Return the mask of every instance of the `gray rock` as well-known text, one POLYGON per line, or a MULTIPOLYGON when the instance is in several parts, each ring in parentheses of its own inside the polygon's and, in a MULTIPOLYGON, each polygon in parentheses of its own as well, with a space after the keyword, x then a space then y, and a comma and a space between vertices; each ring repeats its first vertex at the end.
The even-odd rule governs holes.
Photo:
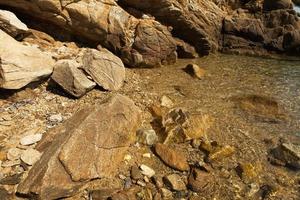
POLYGON ((82 70, 80 68, 79 70, 80 64, 75 61, 71 60, 60 60, 55 64, 53 73, 51 77, 57 83, 68 93, 78 98, 82 96, 95 87, 96 85, 93 81, 89 80, 82 70))
POLYGON ((117 95, 104 103, 84 108, 62 124, 50 130, 36 147, 40 152, 44 152, 41 158, 31 169, 26 179, 19 184, 17 191, 22 194, 29 195, 33 194, 40 199, 55 199, 74 195, 84 184, 93 179, 114 177, 118 172, 118 168, 124 157, 129 146, 135 142, 135 129, 139 126, 140 118, 140 111, 130 99, 121 95, 117 95))
POLYGON ((19 20, 14 13, 4 10, 0 10, 0 29, 1 29, 8 34, 13 37, 17 39, 21 39, 29 33, 29 30, 26 25, 19 20))
POLYGON ((43 78, 50 76, 53 70, 54 60, 48 55, 40 50, 36 47, 30 46, 26 46, 22 44, 15 40, 4 32, 0 30, 0 57, 1 61, 0 68, 0 88, 9 89, 19 89, 34 81, 37 81, 43 78))
POLYGON ((165 184, 169 186, 172 190, 178 191, 182 191, 187 189, 186 186, 186 185, 179 175, 177 174, 173 174, 169 175, 165 177, 164 178, 165 184))
POLYGON ((150 129, 141 129, 137 131, 137 136, 138 142, 139 142, 146 145, 153 145, 158 142, 158 137, 155 131, 156 130, 150 129))
POLYGON ((100 51, 93 49, 86 49, 82 58, 83 64, 83 68, 86 73, 89 74, 98 85, 106 90, 112 91, 117 90, 121 88, 124 82, 125 78, 125 68, 121 60, 103 47, 100 51))
POLYGON ((146 176, 151 177, 155 175, 155 171, 153 169, 146 165, 142 164, 140 167, 141 171, 142 174, 146 176))

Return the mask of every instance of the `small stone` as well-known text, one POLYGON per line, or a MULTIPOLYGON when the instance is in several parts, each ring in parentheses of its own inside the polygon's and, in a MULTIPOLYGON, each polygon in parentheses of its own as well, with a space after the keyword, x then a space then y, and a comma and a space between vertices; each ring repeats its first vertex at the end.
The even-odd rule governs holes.
POLYGON ((146 153, 142 155, 144 158, 151 158, 151 154, 150 153, 146 153))
POLYGON ((131 171, 131 178, 135 180, 138 180, 143 179, 143 176, 141 172, 137 166, 132 166, 131 171))
POLYGON ((7 159, 7 155, 4 151, 0 151, 0 161, 5 161, 7 159))
POLYGON ((189 169, 189 165, 184 154, 180 151, 173 149, 166 145, 158 143, 158 144, 155 145, 155 151, 156 153, 161 159, 165 164, 177 170, 184 171, 188 171, 189 169))
POLYGON ((121 174, 119 174, 119 178, 122 180, 125 180, 126 178, 127 177, 121 174))
POLYGON ((128 176, 125 180, 124 187, 124 189, 129 189, 132 185, 132 181, 128 176))
POLYGON ((124 160, 126 161, 130 161, 132 158, 132 156, 128 154, 124 156, 124 160))
POLYGON ((184 70, 185 71, 192 76, 196 78, 201 79, 203 78, 205 74, 205 70, 201 68, 197 65, 195 64, 188 64, 184 70))
POLYGON ((32 135, 28 135, 24 137, 20 140, 20 144, 25 146, 33 144, 39 142, 42 138, 42 134, 36 134, 32 135))
POLYGON ((169 200, 173 199, 173 193, 169 190, 165 188, 161 188, 160 191, 161 194, 164 200, 169 200))
POLYGON ((174 105, 173 101, 168 97, 164 95, 164 97, 163 95, 160 101, 161 101, 161 106, 168 108, 172 108, 174 105))
POLYGON ((52 115, 49 117, 49 121, 53 123, 59 123, 63 121, 63 118, 61 114, 60 113, 58 114, 52 115))
POLYGON ((208 173, 197 169, 193 169, 190 174, 188 180, 188 186, 192 191, 197 192, 203 192, 207 186, 210 186, 213 182, 211 174, 208 173))
POLYGON ((146 183, 140 180, 139 181, 138 179, 137 184, 143 187, 147 186, 146 185, 146 183))
POLYGON ((199 148, 201 144, 201 140, 197 139, 193 139, 191 143, 192 147, 198 149, 199 148))
POLYGON ((22 152, 20 149, 16 148, 12 148, 8 150, 7 155, 7 159, 11 161, 17 160, 19 159, 22 152))
POLYGON ((212 161, 223 159, 223 158, 231 156, 235 151, 235 148, 231 146, 227 145, 223 147, 218 150, 217 150, 209 155, 209 160, 212 161))
POLYGON ((148 177, 146 176, 144 176, 144 181, 147 183, 151 182, 150 181, 148 177))
POLYGON ((25 163, 29 165, 32 165, 40 159, 41 155, 42 154, 38 151, 33 149, 28 149, 24 151, 21 156, 21 160, 25 163))
POLYGON ((173 190, 177 191, 181 191, 186 190, 186 186, 184 182, 178 174, 172 174, 170 175, 169 175, 165 177, 164 176, 165 184, 168 186, 173 190))
POLYGON ((151 177, 155 175, 155 171, 151 168, 146 165, 142 164, 140 167, 140 168, 142 171, 141 172, 142 174, 147 176, 151 178, 151 177))
POLYGON ((250 183, 256 180, 261 170, 261 166, 257 164, 251 163, 239 163, 238 167, 236 169, 237 172, 240 177, 244 182, 249 183, 250 183))
POLYGON ((153 145, 158 142, 158 137, 155 131, 156 130, 150 129, 141 129, 137 131, 137 135, 138 141, 139 142, 146 145, 153 145))

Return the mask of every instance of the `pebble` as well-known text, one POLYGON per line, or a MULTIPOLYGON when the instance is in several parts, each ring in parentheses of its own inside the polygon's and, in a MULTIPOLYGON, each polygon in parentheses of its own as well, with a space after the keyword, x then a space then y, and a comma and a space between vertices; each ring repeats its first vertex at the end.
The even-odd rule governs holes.
POLYGON ((49 121, 53 123, 59 123, 63 121, 63 118, 61 114, 60 113, 58 114, 52 115, 49 117, 49 121))
POLYGON ((21 137, 20 144, 25 146, 33 144, 39 142, 42 138, 42 134, 35 134, 31 135, 28 135, 22 138, 21 137))
POLYGON ((38 151, 33 149, 28 149, 24 151, 21 156, 21 160, 25 163, 29 165, 32 165, 39 160, 42 154, 38 151))
POLYGON ((155 171, 151 168, 146 165, 142 164, 140 167, 140 168, 142 171, 141 172, 142 174, 147 176, 151 178, 151 177, 155 175, 155 171))
POLYGON ((135 180, 143 179, 143 176, 140 170, 137 166, 132 166, 131 171, 131 178, 135 180))
POLYGON ((137 135, 138 141, 139 142, 146 145, 150 145, 150 146, 155 144, 156 142, 157 144, 158 138, 158 137, 155 131, 156 130, 150 129, 141 129, 137 131, 137 135))
POLYGON ((173 193, 169 190, 165 188, 161 188, 160 190, 161 196, 162 194, 163 199, 167 200, 171 199, 169 200, 173 199, 173 193))
POLYGON ((123 180, 127 179, 126 178, 126 176, 121 174, 119 174, 119 178, 123 180))
POLYGON ((181 191, 186 190, 186 186, 184 182, 178 174, 172 174, 170 175, 169 175, 165 177, 164 176, 165 184, 167 185, 173 190, 177 191, 181 191))
POLYGON ((142 155, 144 156, 142 157, 147 158, 151 158, 151 154, 150 153, 146 153, 142 155))
POLYGON ((19 159, 22 153, 22 151, 20 149, 16 148, 12 148, 8 150, 7 155, 7 159, 10 161, 14 161, 19 159))
POLYGON ((185 69, 185 71, 196 78, 201 79, 203 78, 205 74, 205 70, 199 67, 198 65, 194 64, 188 64, 185 69))
POLYGON ((139 181, 138 179, 137 184, 143 187, 147 186, 146 185, 146 183, 140 180, 139 181))
POLYGON ((132 156, 128 154, 127 153, 124 157, 125 162, 126 161, 130 161, 132 158, 132 156))
POLYGON ((168 108, 172 108, 174 105, 173 101, 168 97, 164 95, 164 97, 163 95, 160 101, 161 101, 161 106, 168 108))

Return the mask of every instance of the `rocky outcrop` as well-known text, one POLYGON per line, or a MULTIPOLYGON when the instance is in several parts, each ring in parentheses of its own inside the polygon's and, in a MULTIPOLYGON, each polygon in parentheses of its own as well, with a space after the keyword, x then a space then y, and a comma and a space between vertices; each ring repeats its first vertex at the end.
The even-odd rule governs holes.
POLYGON ((0 61, 1 59, 0 68, 0 88, 9 89, 19 89, 34 81, 37 81, 41 79, 51 75, 52 71, 53 71, 54 61, 51 56, 43 52, 36 47, 32 46, 26 46, 17 41, 11 37, 7 34, 0 30, 0 61))
POLYGON ((95 46, 99 43, 121 57, 125 64, 136 67, 141 66, 157 66, 166 61, 170 61, 170 56, 173 56, 176 49, 176 45, 170 33, 166 27, 151 19, 137 19, 129 14, 116 4, 115 0, 107 0, 101 1, 91 0, 69 1, 46 0, 42 1, 30 1, 24 0, 12 1, 0 0, 0 5, 8 6, 32 16, 56 25, 77 35, 82 39, 88 41, 93 42, 95 46))
POLYGON ((193 1, 185 0, 178 1, 174 0, 151 0, 147 1, 141 0, 120 0, 119 2, 126 8, 131 7, 141 11, 145 13, 149 13, 161 22, 168 25, 173 27, 173 33, 178 37, 194 45, 199 53, 202 55, 207 55, 211 51, 217 50, 219 46, 219 42, 222 23, 222 20, 225 15, 225 13, 211 1, 205 1, 197 0, 193 1))
POLYGON ((86 108, 80 111, 62 125, 49 132, 37 147, 39 150, 44 152, 41 158, 33 167, 29 172, 28 177, 18 185, 18 192, 31 198, 44 199, 56 199, 70 196, 77 192, 79 188, 92 179, 108 178, 116 175, 120 163, 123 159, 127 149, 135 140, 135 132, 140 120, 140 111, 128 97, 117 95, 105 103, 86 108))
POLYGON ((67 92, 72 95, 78 98, 82 96, 95 87, 96 85, 93 81, 89 80, 81 69, 79 69, 81 65, 75 61, 73 60, 59 60, 55 65, 53 73, 51 77, 57 83, 67 92))
POLYGON ((17 39, 21 39, 25 36, 29 34, 29 30, 26 25, 19 20, 14 13, 4 10, 0 10, 0 29, 2 30, 11 36, 17 39))

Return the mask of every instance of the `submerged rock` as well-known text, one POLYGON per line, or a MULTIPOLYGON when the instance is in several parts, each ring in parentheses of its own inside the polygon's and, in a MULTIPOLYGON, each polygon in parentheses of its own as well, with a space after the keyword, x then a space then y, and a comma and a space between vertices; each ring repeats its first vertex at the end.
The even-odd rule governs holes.
POLYGON ((29 196, 33 195, 41 199, 55 199, 70 196, 77 192, 79 188, 89 181, 93 179, 115 176, 120 163, 123 159, 127 149, 135 140, 135 132, 140 120, 140 111, 129 98, 121 95, 117 95, 108 101, 102 104, 88 107, 80 111, 61 125, 47 133, 45 138, 37 145, 37 149, 44 152, 41 158, 33 167, 29 172, 28 177, 18 185, 18 193, 29 196))
POLYGON ((0 57, 1 61, 0 68, 0 88, 9 89, 19 89, 34 81, 40 80, 43 78, 50 76, 53 70, 54 62, 50 55, 48 55, 40 50, 36 47, 30 46, 26 46, 20 43, 2 31, 0 29, 0 41, 1 39, 0 48, 0 57))

